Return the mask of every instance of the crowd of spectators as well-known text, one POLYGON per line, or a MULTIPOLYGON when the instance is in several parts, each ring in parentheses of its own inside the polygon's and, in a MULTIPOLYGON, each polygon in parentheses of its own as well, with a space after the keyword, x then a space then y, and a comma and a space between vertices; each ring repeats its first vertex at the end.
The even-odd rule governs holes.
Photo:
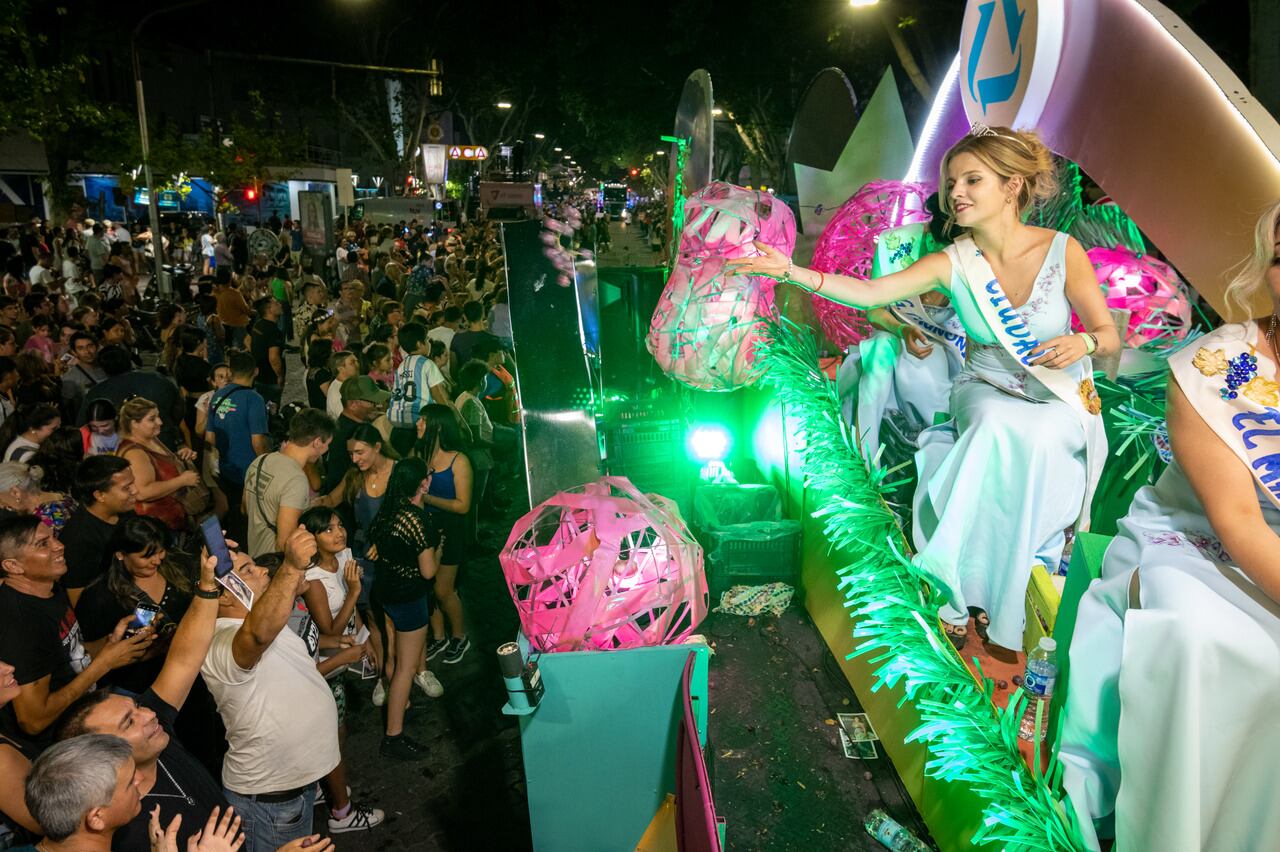
POLYGON ((440 232, 416 222, 340 231, 332 257, 314 272, 302 256, 295 222, 272 220, 277 252, 247 257, 243 229, 212 229, 173 249, 200 258, 199 275, 170 301, 155 298, 139 234, 117 223, 70 220, 55 229, 36 219, 0 239, 4 277, 0 299, 0 848, 81 849, 324 850, 328 834, 375 829, 384 811, 352 800, 344 754, 348 687, 373 680, 372 703, 383 712, 382 757, 415 762, 426 755, 405 717, 415 688, 430 699, 445 692, 439 669, 461 663, 472 648, 459 586, 469 560, 494 552, 483 525, 509 507, 501 492, 519 464, 516 395, 503 257, 494 229, 482 223, 440 232), (200 522, 216 515, 231 547, 229 575, 208 552, 200 522), (322 798, 326 819, 314 827, 314 810, 322 798))

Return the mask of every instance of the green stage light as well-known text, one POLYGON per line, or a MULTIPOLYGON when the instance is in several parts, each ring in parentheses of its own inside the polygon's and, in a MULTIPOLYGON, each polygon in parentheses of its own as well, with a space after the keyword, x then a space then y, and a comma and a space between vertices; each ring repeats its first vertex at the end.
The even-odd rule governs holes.
POLYGON ((728 457, 732 444, 732 440, 729 430, 719 425, 702 425, 694 428, 689 435, 688 444, 690 454, 695 460, 705 464, 709 462, 722 462, 728 457))

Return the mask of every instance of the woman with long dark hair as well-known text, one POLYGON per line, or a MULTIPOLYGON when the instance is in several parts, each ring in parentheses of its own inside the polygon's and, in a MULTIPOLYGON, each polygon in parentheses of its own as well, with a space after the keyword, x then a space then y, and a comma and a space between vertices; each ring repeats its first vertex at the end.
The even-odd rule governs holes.
POLYGON ((119 521, 108 546, 111 560, 106 572, 87 586, 76 604, 76 615, 81 627, 86 648, 93 654, 106 644, 119 621, 141 606, 153 610, 157 638, 151 651, 141 660, 113 671, 109 676, 112 683, 138 693, 146 690, 159 674, 170 637, 189 606, 193 596, 193 583, 182 567, 169 556, 170 537, 166 526, 154 517, 126 515, 119 521))
POLYGON ((429 484, 427 465, 422 459, 408 458, 396 464, 390 475, 385 495, 370 530, 370 537, 377 545, 371 551, 376 561, 373 595, 395 628, 394 655, 388 653, 386 668, 390 684, 387 695, 385 732, 380 751, 382 755, 407 760, 426 757, 425 747, 403 734, 404 713, 417 668, 416 662, 423 656, 430 619, 430 580, 436 576, 445 542, 438 527, 422 506, 429 484))
POLYGON ((424 507, 433 515, 444 534, 446 542, 436 580, 435 593, 439 605, 431 615, 432 637, 426 652, 427 661, 443 653, 442 663, 449 664, 459 663, 471 645, 465 630, 462 604, 456 589, 459 566, 465 554, 466 522, 472 499, 473 469, 465 453, 458 414, 452 406, 431 403, 421 409, 417 423, 418 437, 413 453, 427 463, 428 490, 424 497, 424 507), (453 629, 451 635, 445 636, 445 616, 453 629))
POLYGON ((54 405, 46 402, 21 406, 0 425, 0 447, 4 447, 2 461, 26 462, 38 451, 43 443, 61 424, 61 417, 58 408, 54 405))

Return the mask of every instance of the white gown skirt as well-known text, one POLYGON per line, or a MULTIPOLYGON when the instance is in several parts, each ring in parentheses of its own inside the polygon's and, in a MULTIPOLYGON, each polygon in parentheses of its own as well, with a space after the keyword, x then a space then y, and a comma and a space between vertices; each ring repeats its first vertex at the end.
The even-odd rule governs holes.
POLYGON ((983 608, 990 618, 990 641, 1008 649, 1021 650, 1025 613, 1025 593, 1033 565, 1039 563, 1056 569, 1065 543, 1064 530, 1077 520, 1086 484, 1085 435, 1075 413, 1057 398, 1038 403, 1009 394, 983 381, 964 377, 952 386, 952 421, 923 431, 916 460, 918 483, 914 501, 914 562, 932 577, 951 602, 939 612, 945 622, 962 625, 968 618, 967 607, 983 608))
MULTIPOLYGON (((1229 563, 1176 461, 1155 487, 1140 491, 1107 554, 1103 576, 1083 596, 1071 648, 1066 715, 1059 743, 1065 783, 1091 849, 1099 848, 1091 822, 1115 812, 1116 850, 1176 852, 1280 849, 1280 808, 1276 808, 1276 769, 1280 764, 1280 607, 1229 563), (1130 607, 1131 581, 1136 570, 1139 607, 1130 607)), ((1280 531, 1280 512, 1263 507, 1273 530, 1280 531)))

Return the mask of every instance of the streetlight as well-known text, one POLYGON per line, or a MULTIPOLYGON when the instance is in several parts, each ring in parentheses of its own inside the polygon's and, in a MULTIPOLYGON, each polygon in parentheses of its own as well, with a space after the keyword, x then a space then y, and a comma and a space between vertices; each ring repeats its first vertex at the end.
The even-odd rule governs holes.
POLYGON ((849 5, 854 8, 863 8, 877 5, 880 0, 849 0, 849 5))
POLYGON ((712 115, 717 117, 723 115, 723 110, 717 106, 712 109, 712 115))
POLYGON ((130 47, 137 104, 143 170, 148 189, 148 208, 153 257, 153 280, 158 290, 165 290, 164 295, 168 295, 162 274, 163 248, 158 209, 158 193, 153 179, 150 158, 149 138, 145 107, 145 101, 137 41, 145 25, 157 15, 200 4, 206 0, 184 0, 186 1, 155 10, 144 16, 135 27, 130 37, 130 47))
POLYGON ((509 102, 505 101, 500 101, 495 104, 496 108, 504 110, 512 109, 513 105, 509 102))
POLYGON ((657 156, 664 156, 668 153, 664 150, 659 149, 655 152, 657 156))
POLYGON ((563 151, 562 147, 555 147, 552 149, 556 152, 561 152, 563 151))
POLYGON ((540 132, 534 134, 534 138, 540 140, 542 140, 546 138, 545 134, 540 132))

